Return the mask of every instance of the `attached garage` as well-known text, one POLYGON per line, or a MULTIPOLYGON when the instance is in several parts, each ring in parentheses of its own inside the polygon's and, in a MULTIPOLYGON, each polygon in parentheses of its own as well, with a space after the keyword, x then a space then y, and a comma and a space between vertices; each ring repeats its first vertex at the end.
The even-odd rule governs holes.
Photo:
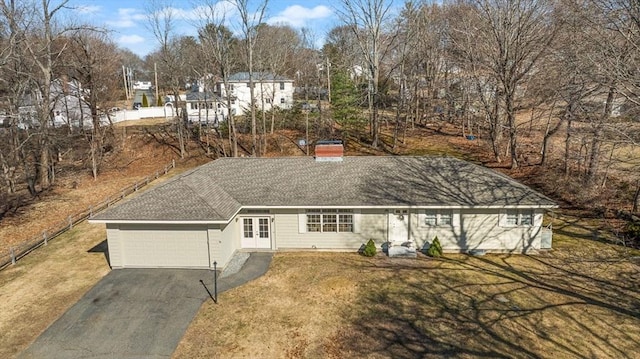
POLYGON ((110 233, 109 252, 112 267, 129 268, 139 267, 144 268, 154 267, 159 268, 209 268, 209 253, 208 234, 206 226, 183 226, 175 225, 155 226, 151 228, 147 225, 119 225, 108 228, 110 233), (115 241, 110 238, 117 238, 115 241))

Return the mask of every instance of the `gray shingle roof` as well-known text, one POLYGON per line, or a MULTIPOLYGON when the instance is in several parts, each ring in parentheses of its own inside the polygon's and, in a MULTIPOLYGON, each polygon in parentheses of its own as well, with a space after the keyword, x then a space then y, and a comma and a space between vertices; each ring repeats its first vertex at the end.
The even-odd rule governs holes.
POLYGON ((220 102, 222 101, 220 97, 213 93, 207 92, 191 92, 186 94, 186 101, 215 101, 213 100, 220 102))
POLYGON ((340 162, 317 162, 311 157, 265 158, 223 158, 206 164, 94 216, 93 219, 106 221, 121 220, 228 221, 242 207, 316 207, 324 206, 369 207, 395 206, 436 207, 440 206, 453 207, 555 207, 555 202, 506 176, 489 169, 464 161, 448 157, 364 157, 346 157, 340 162))
MULTIPOLYGON (((293 80, 280 76, 275 75, 271 73, 265 72, 255 72, 251 75, 254 81, 277 81, 292 82, 293 80)), ((249 80, 249 72, 239 72, 233 74, 229 76, 229 81, 248 82, 249 80)))

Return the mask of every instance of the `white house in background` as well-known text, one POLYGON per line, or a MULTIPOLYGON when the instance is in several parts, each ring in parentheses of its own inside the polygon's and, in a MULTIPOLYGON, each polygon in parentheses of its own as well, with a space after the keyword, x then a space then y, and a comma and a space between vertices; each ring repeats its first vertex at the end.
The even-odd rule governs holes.
POLYGON ((544 212, 557 206, 555 202, 506 176, 484 167, 451 157, 367 156, 343 156, 342 144, 330 143, 316 146, 316 157, 248 158, 222 158, 176 176, 170 180, 93 216, 89 222, 106 224, 110 266, 114 268, 139 267, 168 267, 211 268, 214 261, 223 269, 236 251, 267 250, 332 250, 355 251, 370 239, 391 253, 427 248, 437 235, 444 250, 451 252, 473 252, 486 251, 528 253, 551 246, 551 232, 542 225, 544 212))
POLYGON ((225 102, 220 97, 213 93, 207 92, 193 92, 186 94, 185 100, 187 113, 189 122, 198 122, 216 126, 220 122, 224 121, 228 115, 227 106, 225 102))
MULTIPOLYGON (((268 111, 275 107, 283 109, 290 109, 293 105, 294 81, 283 77, 264 72, 257 72, 253 74, 255 103, 257 108, 268 111)), ((229 89, 225 88, 224 82, 220 80, 216 84, 216 92, 221 98, 226 99, 229 95, 232 100, 231 112, 234 114, 241 114, 245 111, 250 108, 251 98, 249 84, 249 72, 240 72, 234 74, 229 77, 229 89)))
POLYGON ((152 88, 152 84, 151 81, 135 81, 133 84, 133 89, 136 90, 149 90, 152 88))

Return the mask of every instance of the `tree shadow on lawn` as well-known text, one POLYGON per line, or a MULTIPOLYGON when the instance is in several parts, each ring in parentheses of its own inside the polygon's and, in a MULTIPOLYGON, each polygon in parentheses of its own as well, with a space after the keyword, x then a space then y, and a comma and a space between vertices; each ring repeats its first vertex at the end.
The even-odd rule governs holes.
MULTIPOLYGON (((608 267, 622 279, 608 280, 612 273, 591 276, 588 271, 565 269, 562 264, 563 258, 544 258, 524 256, 492 255, 477 257, 456 255, 440 260, 419 259, 413 264, 388 260, 388 267, 371 264, 371 269, 388 271, 386 278, 368 284, 354 307, 346 308, 344 314, 350 324, 335 334, 326 351, 357 357, 421 358, 470 357, 505 358, 581 357, 603 357, 632 358, 640 348, 640 300, 636 286, 627 287, 623 284, 632 279, 632 269, 608 267)), ((361 280, 367 281, 366 269, 361 280)))

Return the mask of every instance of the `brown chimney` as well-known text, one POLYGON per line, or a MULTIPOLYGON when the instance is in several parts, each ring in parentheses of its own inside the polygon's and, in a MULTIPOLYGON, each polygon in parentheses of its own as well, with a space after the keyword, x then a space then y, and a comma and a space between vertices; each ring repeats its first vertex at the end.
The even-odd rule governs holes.
POLYGON ((338 140, 323 140, 317 142, 315 148, 315 157, 316 161, 325 162, 331 162, 342 161, 344 152, 342 141, 338 140))

